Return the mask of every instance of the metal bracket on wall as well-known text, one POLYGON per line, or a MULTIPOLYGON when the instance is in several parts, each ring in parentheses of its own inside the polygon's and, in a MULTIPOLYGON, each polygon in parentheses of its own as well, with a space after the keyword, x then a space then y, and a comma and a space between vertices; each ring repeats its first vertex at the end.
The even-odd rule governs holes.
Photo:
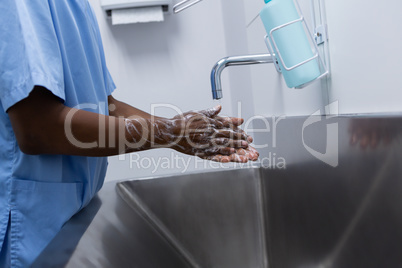
POLYGON ((328 30, 325 8, 325 0, 310 0, 311 18, 311 27, 314 31, 314 37, 316 45, 321 49, 321 54, 326 68, 330 73, 329 56, 329 48, 328 39, 329 41, 328 30))
POLYGON ((317 45, 320 45, 327 41, 328 41, 327 32, 327 25, 321 25, 317 27, 314 36, 315 34, 315 40, 317 45))
POLYGON ((202 1, 203 0, 184 0, 180 2, 173 6, 173 13, 176 14, 198 3, 202 1))

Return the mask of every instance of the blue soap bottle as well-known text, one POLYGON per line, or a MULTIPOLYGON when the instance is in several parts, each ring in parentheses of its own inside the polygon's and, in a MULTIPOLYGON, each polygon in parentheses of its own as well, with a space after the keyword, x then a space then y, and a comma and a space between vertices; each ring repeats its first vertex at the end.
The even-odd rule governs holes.
MULTIPOLYGON (((308 59, 312 58, 314 54, 303 26, 302 21, 294 23, 273 32, 273 36, 278 49, 282 57, 286 67, 290 68, 308 59)), ((272 29, 279 26, 301 18, 295 6, 294 0, 265 0, 265 5, 260 13, 260 17, 268 34, 269 40, 273 49, 273 53, 278 54, 274 47, 269 34, 272 29)), ((298 87, 315 79, 320 75, 320 72, 317 58, 291 70, 287 71, 277 56, 281 70, 287 85, 290 88, 298 87)))

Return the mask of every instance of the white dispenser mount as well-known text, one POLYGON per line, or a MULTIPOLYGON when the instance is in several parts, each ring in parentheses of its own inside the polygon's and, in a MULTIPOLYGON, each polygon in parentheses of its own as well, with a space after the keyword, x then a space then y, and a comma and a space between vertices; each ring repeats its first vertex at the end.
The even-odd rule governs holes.
POLYGON ((101 5, 103 9, 110 18, 112 11, 112 10, 121 9, 139 8, 144 7, 152 7, 161 6, 163 11, 165 14, 173 12, 172 11, 172 4, 173 6, 172 0, 101 0, 101 5))

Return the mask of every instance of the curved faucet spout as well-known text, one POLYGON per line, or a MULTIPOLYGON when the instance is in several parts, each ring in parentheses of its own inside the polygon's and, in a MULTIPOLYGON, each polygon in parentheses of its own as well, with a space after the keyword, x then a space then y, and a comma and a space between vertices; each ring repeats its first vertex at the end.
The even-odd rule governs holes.
POLYGON ((257 64, 268 63, 272 63, 274 62, 271 54, 257 54, 255 55, 231 56, 223 58, 216 63, 211 72, 211 83, 212 89, 213 99, 220 99, 223 97, 222 95, 221 74, 224 69, 229 66, 244 65, 257 64))

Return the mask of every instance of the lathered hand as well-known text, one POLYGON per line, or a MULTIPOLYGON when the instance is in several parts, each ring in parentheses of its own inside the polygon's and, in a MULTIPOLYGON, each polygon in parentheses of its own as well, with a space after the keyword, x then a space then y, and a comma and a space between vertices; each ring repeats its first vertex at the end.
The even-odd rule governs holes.
POLYGON ((259 158, 259 154, 255 148, 249 145, 247 149, 236 149, 236 152, 228 156, 226 155, 215 155, 208 158, 208 159, 213 161, 225 163, 230 162, 234 162, 245 163, 249 161, 255 161, 259 158))
POLYGON ((172 147, 173 148, 180 152, 192 155, 196 155, 205 159, 210 159, 217 155, 229 156, 235 154, 237 149, 247 149, 252 138, 238 127, 243 123, 243 119, 237 118, 217 116, 221 110, 221 106, 217 106, 211 109, 196 112, 192 111, 177 116, 172 119, 175 128, 174 133, 175 136, 179 137, 172 147))
POLYGON ((218 116, 221 110, 221 106, 217 106, 211 109, 199 111, 192 111, 176 116, 171 119, 156 119, 148 121, 132 120, 126 120, 126 128, 131 136, 134 143, 139 143, 139 136, 142 142, 139 150, 150 148, 171 148, 183 153, 200 157, 204 159, 223 162, 246 162, 250 160, 254 161, 258 158, 258 154, 255 149, 249 146, 253 139, 238 127, 245 121, 241 118, 225 117, 218 116), (141 125, 141 128, 135 127, 141 125))

